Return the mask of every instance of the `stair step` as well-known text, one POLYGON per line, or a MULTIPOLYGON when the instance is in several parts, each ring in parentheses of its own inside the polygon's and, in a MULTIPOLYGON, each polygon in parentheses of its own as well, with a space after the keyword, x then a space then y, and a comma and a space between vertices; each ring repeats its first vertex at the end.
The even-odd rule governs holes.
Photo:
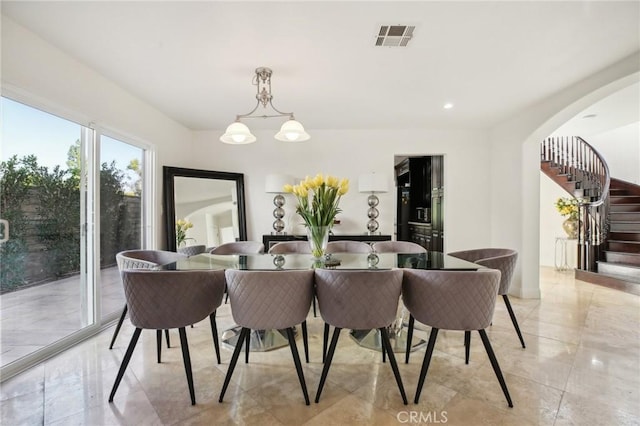
POLYGON ((625 241, 635 241, 640 242, 640 232, 612 232, 608 235, 610 240, 625 241))
POLYGON ((619 263, 640 266, 640 253, 617 252, 611 251, 605 251, 605 261, 611 263, 619 263))
POLYGON ((612 220, 610 227, 610 232, 636 232, 640 231, 640 222, 613 222, 612 220))
POLYGON ((611 204, 610 207, 610 211, 613 212, 640 212, 640 204, 611 204))
POLYGON ((623 196, 612 195, 611 197, 610 195, 610 200, 611 204, 636 204, 640 203, 640 195, 621 195, 623 196))
POLYGON ((617 196, 632 195, 628 189, 620 188, 610 188, 610 195, 613 196, 617 196))
POLYGON ((611 212, 610 216, 610 220, 613 221, 631 222, 635 221, 640 222, 640 211, 636 212, 611 212))
POLYGON ((621 241, 613 240, 608 240, 608 250, 610 251, 632 253, 640 253, 640 242, 621 241))
POLYGON ((625 280, 632 281, 640 283, 640 266, 634 265, 615 263, 603 262, 599 261, 598 264, 598 273, 618 277, 625 280))

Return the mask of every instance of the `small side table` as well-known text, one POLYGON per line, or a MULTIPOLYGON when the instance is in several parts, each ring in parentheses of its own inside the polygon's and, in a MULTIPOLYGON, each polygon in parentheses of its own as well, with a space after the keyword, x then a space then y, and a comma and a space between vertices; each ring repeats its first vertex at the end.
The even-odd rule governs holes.
POLYGON ((569 265, 568 254, 568 247, 570 242, 577 242, 577 239, 573 239, 565 237, 556 237, 555 243, 554 258, 555 271, 567 271, 575 268, 569 265))

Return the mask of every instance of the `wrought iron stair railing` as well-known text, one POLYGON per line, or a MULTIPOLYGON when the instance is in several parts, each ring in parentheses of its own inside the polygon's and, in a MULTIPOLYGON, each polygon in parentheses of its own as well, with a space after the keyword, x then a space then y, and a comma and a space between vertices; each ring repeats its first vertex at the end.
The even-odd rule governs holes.
POLYGON ((609 200, 610 176, 608 166, 604 159, 594 148, 581 138, 576 136, 550 137, 541 142, 541 164, 548 163, 542 169, 580 202, 580 211, 578 231, 578 269, 597 272, 597 262, 602 258, 609 231, 609 200))

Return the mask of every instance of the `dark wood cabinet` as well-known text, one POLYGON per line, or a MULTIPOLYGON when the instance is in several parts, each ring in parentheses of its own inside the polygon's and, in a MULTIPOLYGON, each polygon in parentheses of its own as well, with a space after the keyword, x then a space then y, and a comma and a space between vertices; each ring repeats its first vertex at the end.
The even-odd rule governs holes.
POLYGON ((396 164, 397 205, 397 221, 396 236, 398 240, 416 242, 428 250, 442 251, 444 247, 443 220, 443 199, 444 195, 443 174, 443 156, 424 156, 420 157, 409 157, 396 164))
POLYGON ((429 251, 434 250, 432 247, 432 229, 430 224, 422 223, 409 222, 409 229, 410 241, 420 245, 429 251))
MULTIPOLYGON (((380 241, 387 241, 391 240, 391 235, 373 235, 361 234, 335 235, 331 234, 329 237, 329 241, 340 241, 344 240, 351 241, 361 241, 369 243, 380 241)), ((267 235, 263 235, 263 243, 265 247, 265 251, 268 251, 270 247, 279 242, 286 241, 303 240, 307 240, 307 235, 267 235)))

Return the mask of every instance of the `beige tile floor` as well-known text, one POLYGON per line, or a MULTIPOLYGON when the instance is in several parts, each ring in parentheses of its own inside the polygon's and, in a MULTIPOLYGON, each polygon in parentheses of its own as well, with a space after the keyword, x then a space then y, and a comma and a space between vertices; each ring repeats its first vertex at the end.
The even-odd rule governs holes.
MULTIPOLYGON (((343 334, 320 403, 305 407, 288 348, 251 355, 250 365, 240 361, 222 405, 217 401, 231 354, 231 349, 222 348, 222 365, 216 365, 208 322, 204 321, 187 330, 193 366, 197 404, 191 407, 179 347, 164 349, 163 364, 155 363, 155 332, 144 331, 113 404, 106 401, 133 328, 127 322, 113 350, 107 350, 112 328, 0 385, 1 417, 2 425, 193 425, 230 424, 291 425, 416 424, 443 423, 455 425, 639 425, 640 417, 640 297, 573 280, 571 273, 559 273, 545 267, 541 274, 542 300, 511 299, 528 347, 522 350, 501 299, 497 303, 494 321, 489 334, 515 405, 509 409, 476 333, 472 340, 471 365, 465 365, 462 332, 441 332, 419 405, 402 405, 389 365, 381 363, 381 354, 359 347, 343 334)), ((312 400, 315 394, 321 371, 321 319, 308 317, 312 361, 303 367, 312 400)), ((424 350, 413 353, 409 364, 399 364, 409 399, 413 398, 424 350)), ((233 324, 228 305, 218 310, 218 323, 221 330, 233 324)), ((178 345, 177 332, 172 331, 172 344, 178 345)))

